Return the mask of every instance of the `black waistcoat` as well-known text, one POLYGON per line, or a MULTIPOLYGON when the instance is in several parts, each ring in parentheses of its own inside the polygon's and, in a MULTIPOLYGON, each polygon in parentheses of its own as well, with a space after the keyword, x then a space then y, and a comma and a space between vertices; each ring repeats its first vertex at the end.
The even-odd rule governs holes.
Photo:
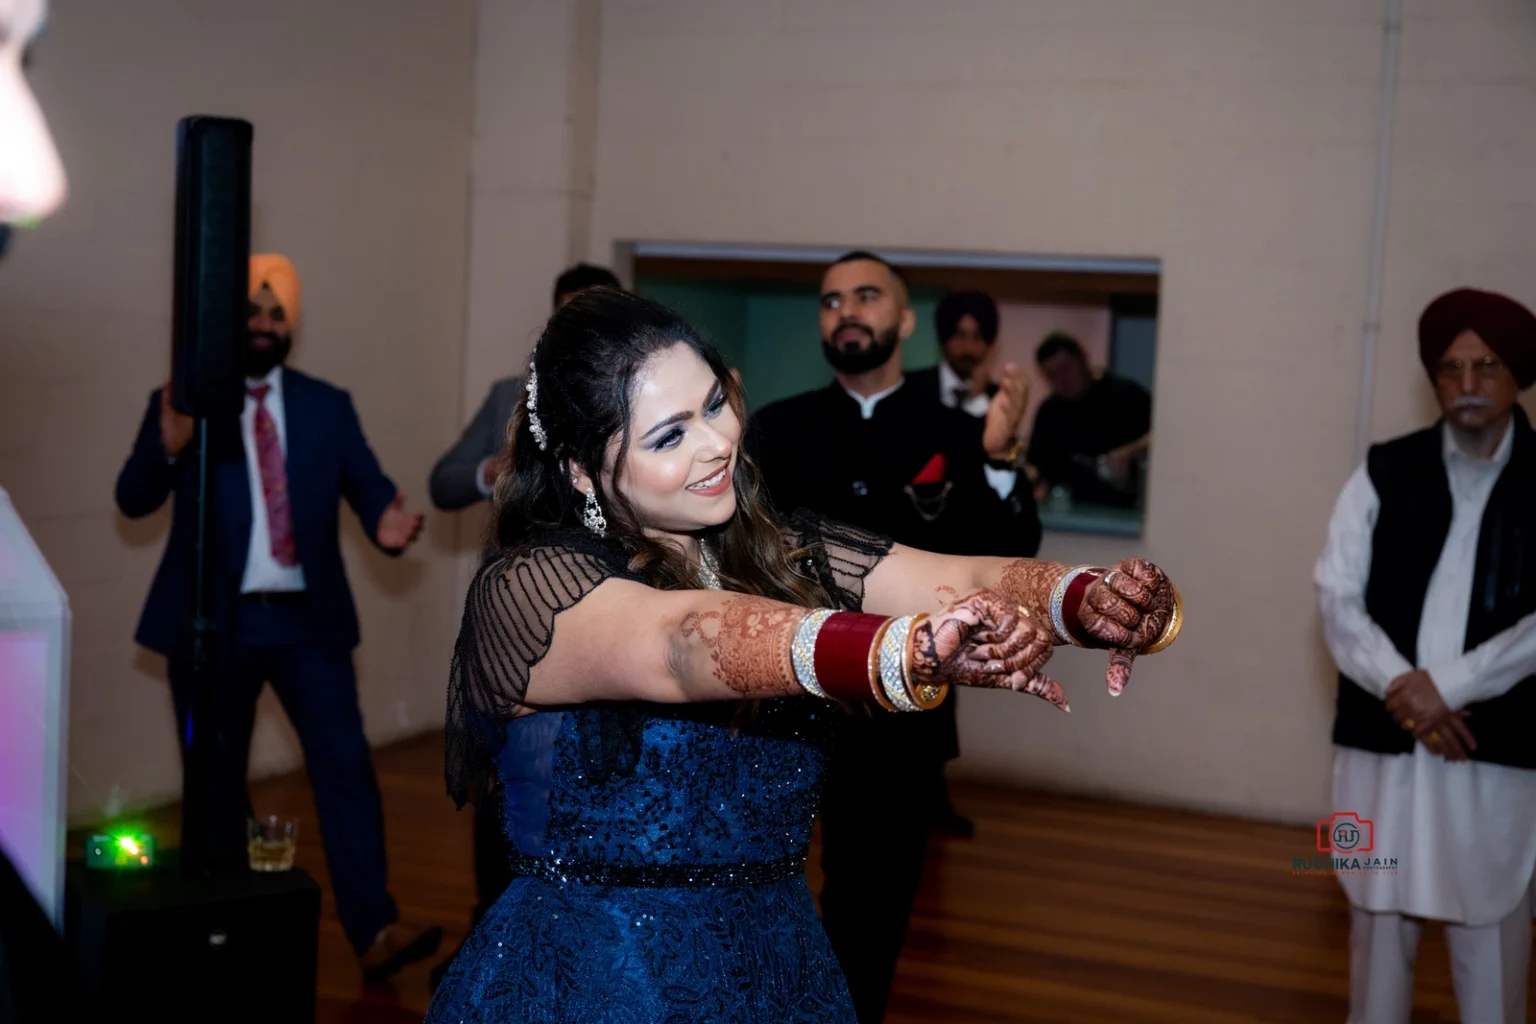
MULTIPOLYGON (((1443 460, 1440 425, 1372 447, 1366 467, 1380 501, 1365 599, 1366 610, 1408 662, 1417 666, 1417 641, 1425 595, 1451 526, 1453 502, 1443 460)), ((1512 455, 1490 494, 1478 536, 1472 595, 1466 629, 1465 651, 1473 649, 1536 610, 1536 435, 1522 409, 1515 407, 1512 455)), ((1468 704, 1468 726, 1479 745, 1471 759, 1536 770, 1536 666, 1529 675, 1500 697, 1468 704)), ((1341 674, 1332 740, 1340 745, 1386 754, 1411 753, 1415 740, 1394 721, 1383 701, 1341 674)))

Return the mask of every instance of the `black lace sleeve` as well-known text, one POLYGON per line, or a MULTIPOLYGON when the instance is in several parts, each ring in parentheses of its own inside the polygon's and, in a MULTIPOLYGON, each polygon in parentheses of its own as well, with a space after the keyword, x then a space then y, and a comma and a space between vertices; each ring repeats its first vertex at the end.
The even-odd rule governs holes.
POLYGON ((791 516, 789 525, 793 543, 806 554, 819 581, 837 606, 848 611, 862 611, 865 578, 891 551, 894 543, 890 538, 802 510, 791 516))
POLYGON ((494 776, 492 766, 505 741, 506 722, 525 703, 531 671, 548 652, 558 616, 610 578, 638 579, 626 570, 622 552, 596 538, 574 535, 552 535, 488 557, 470 584, 450 670, 445 728, 445 776, 448 790, 459 807, 484 795, 494 776))

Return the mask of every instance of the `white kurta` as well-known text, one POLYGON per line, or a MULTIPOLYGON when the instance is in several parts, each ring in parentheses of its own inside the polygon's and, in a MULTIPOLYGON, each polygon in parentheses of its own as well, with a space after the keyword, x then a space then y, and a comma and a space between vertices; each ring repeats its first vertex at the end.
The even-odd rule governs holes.
MULTIPOLYGON (((1374 858, 1397 858, 1397 873, 1340 874, 1340 881, 1351 903, 1358 908, 1479 926, 1499 921, 1514 909, 1531 882, 1536 862, 1536 771, 1471 761, 1450 763, 1418 743, 1410 755, 1384 755, 1343 747, 1335 749, 1333 808, 1374 821, 1374 858)), ((1364 600, 1379 500, 1364 466, 1345 485, 1331 521, 1328 544, 1314 571, 1327 643, 1341 672, 1380 698, 1395 678, 1418 667, 1428 671, 1451 710, 1501 694, 1536 670, 1536 615, 1529 616, 1469 652, 1464 650, 1478 536, 1488 497, 1511 454, 1513 424, 1492 459, 1480 460, 1463 454, 1446 428, 1442 448, 1453 501, 1453 521, 1425 597, 1417 646, 1417 664, 1410 665, 1366 612, 1364 600)), ((1466 723, 1476 738, 1476 713, 1466 723)))

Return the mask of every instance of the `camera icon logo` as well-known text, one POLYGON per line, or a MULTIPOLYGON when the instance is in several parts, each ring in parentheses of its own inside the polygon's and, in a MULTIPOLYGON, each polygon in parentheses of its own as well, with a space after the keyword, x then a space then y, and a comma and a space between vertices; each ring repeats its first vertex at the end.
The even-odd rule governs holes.
POLYGON ((1374 846, 1374 826, 1371 820, 1361 818, 1353 812, 1335 812, 1329 818, 1317 822, 1317 849, 1322 852, 1353 855, 1372 852, 1374 846))

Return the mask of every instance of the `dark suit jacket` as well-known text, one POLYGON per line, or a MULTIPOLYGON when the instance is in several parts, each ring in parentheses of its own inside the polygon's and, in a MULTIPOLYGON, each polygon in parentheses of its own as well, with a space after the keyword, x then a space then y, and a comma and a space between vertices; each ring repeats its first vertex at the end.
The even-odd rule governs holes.
MULTIPOLYGON (((914 371, 905 374, 906 385, 929 400, 942 403, 942 397, 940 393, 940 375, 938 365, 914 371)), ((994 396, 1000 388, 997 382, 993 381, 988 384, 987 393, 989 397, 994 396)))
MULTIPOLYGON (((999 497, 986 480, 981 419, 948 407, 907 384, 881 400, 866 421, 857 403, 837 383, 768 405, 752 417, 745 446, 761 468, 768 497, 784 515, 803 508, 884 535, 903 545, 943 554, 1034 557, 1041 541, 1042 526, 1026 479, 1021 478, 1007 501, 999 497), (942 480, 913 483, 929 475, 942 475, 942 480), (924 472, 937 469, 942 460, 942 474, 924 472)), ((873 748, 858 748, 867 753, 901 753, 947 760, 959 756, 954 699, 929 714, 875 716, 873 748)))
MULTIPOLYGON (((338 524, 342 498, 353 508, 369 538, 375 535, 380 517, 397 493, 367 443, 349 393, 287 367, 283 372, 283 402, 287 442, 286 471, 296 540, 308 597, 304 621, 314 641, 356 647, 360 637, 358 621, 341 554, 338 524)), ((116 501, 123 514, 133 519, 154 513, 174 491, 173 519, 169 538, 134 637, 139 644, 170 657, 185 653, 184 627, 190 612, 195 530, 194 457, 191 445, 172 463, 164 455, 159 424, 160 390, 152 393, 135 445, 116 483, 116 501)), ((210 604, 223 637, 229 637, 246 564, 252 525, 252 499, 238 417, 210 424, 210 556, 213 566, 210 604)))
POLYGON ((430 497, 435 507, 447 511, 466 508, 484 499, 477 482, 478 467, 483 460, 497 455, 507 444, 507 427, 523 393, 524 383, 521 377, 504 378, 494 384, 472 421, 467 425, 457 443, 439 459, 433 469, 429 483, 430 497))
POLYGON ((1022 479, 1006 501, 986 481, 981 419, 944 406, 905 385, 876 404, 873 419, 863 420, 857 403, 835 384, 770 404, 752 417, 746 446, 760 466, 769 497, 782 515, 802 508, 885 535, 904 545, 944 554, 1034 557, 1041 539, 1041 522, 1026 481, 1022 479), (944 463, 943 482, 913 484, 937 455, 944 463))

